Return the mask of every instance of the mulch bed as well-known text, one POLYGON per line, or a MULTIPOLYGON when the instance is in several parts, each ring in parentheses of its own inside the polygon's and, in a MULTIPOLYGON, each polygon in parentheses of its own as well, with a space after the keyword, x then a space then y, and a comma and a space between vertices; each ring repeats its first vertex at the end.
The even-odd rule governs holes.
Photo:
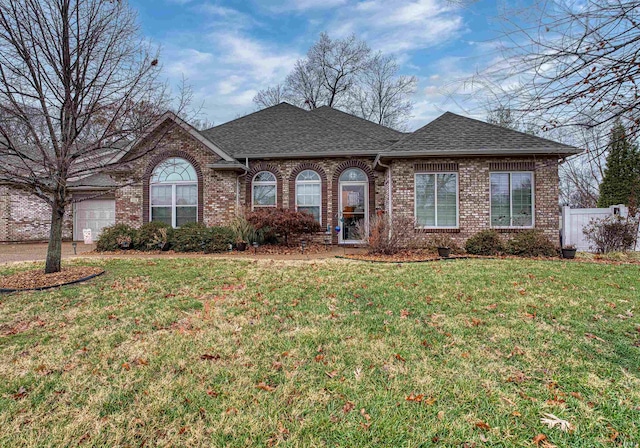
POLYGON ((64 267, 61 272, 49 274, 45 274, 43 269, 32 270, 19 272, 11 275, 0 277, 0 290, 14 290, 45 289, 81 281, 104 273, 104 270, 98 267, 82 266, 77 266, 73 267, 64 267))
MULTIPOLYGON (((150 251, 128 250, 109 251, 105 252, 94 251, 93 254, 104 255, 195 255, 216 255, 226 254, 231 256, 254 255, 256 252, 252 246, 248 245, 246 251, 239 251, 235 250, 228 252, 207 253, 203 252, 176 252, 172 250, 164 251, 150 251)), ((260 245, 257 249, 257 255, 291 255, 302 254, 301 245, 289 245, 291 246, 281 245, 260 245)), ((322 244, 313 243, 307 245, 304 250, 304 254, 319 254, 327 252, 327 248, 322 244)))
POLYGON ((414 250, 410 251, 402 251, 396 254, 391 255, 377 254, 369 254, 365 253, 359 254, 347 254, 338 258, 342 258, 362 261, 377 262, 400 263, 406 263, 425 262, 441 260, 468 258, 483 258, 466 255, 459 255, 453 254, 448 258, 439 257, 437 253, 418 250, 414 250))

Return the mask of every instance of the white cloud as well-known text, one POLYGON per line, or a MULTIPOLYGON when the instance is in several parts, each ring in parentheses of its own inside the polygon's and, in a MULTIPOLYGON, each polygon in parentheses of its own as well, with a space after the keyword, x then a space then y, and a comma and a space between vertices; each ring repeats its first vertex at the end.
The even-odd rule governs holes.
POLYGON ((246 29, 255 26, 260 26, 260 23, 255 19, 249 15, 241 12, 235 9, 210 3, 205 3, 194 7, 196 11, 211 17, 210 26, 215 28, 230 29, 246 29))
POLYGON ((463 19, 457 7, 446 0, 398 0, 392 3, 385 0, 369 0, 350 7, 341 8, 330 28, 331 32, 342 36, 353 33, 368 41, 374 49, 389 53, 398 53, 431 47, 449 41, 462 31, 464 27, 463 19))
POLYGON ((171 56, 167 58, 170 62, 165 65, 165 70, 170 77, 180 78, 183 76, 186 78, 197 78, 202 71, 212 63, 213 59, 213 54, 204 52, 188 48, 186 49, 173 49, 171 56))
POLYGON ((349 0, 290 0, 275 2, 268 0, 260 3, 270 11, 277 13, 290 12, 303 12, 315 10, 324 10, 345 5, 349 0))
POLYGON ((193 88, 194 106, 198 107, 202 104, 202 113, 218 124, 255 110, 252 100, 258 90, 281 81, 292 68, 295 62, 302 55, 283 46, 270 45, 235 31, 224 32, 220 31, 200 36, 191 43, 195 46, 208 49, 204 51, 191 48, 182 49, 174 45, 165 49, 164 58, 172 62, 165 64, 165 73, 173 83, 179 83, 183 76, 193 88))

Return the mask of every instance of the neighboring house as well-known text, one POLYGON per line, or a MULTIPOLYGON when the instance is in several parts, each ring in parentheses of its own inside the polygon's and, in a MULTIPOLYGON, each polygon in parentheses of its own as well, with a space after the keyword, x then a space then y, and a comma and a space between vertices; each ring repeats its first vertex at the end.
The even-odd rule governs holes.
MULTIPOLYGON (((427 237, 433 233, 446 233, 461 242, 481 229, 494 228, 507 234, 534 227, 543 231, 554 243, 558 243, 559 227, 558 198, 559 191, 558 164, 564 157, 581 151, 576 148, 447 112, 432 122, 412 133, 402 133, 327 107, 308 111, 283 103, 201 132, 170 113, 165 114, 138 146, 129 149, 123 160, 130 160, 129 169, 76 181, 71 188, 77 197, 90 198, 77 203, 69 213, 64 232, 64 238, 82 240, 82 229, 91 228, 96 236, 104 226, 120 223, 138 226, 151 220, 161 220, 176 227, 195 220, 210 225, 223 225, 244 210, 262 207, 280 207, 308 211, 332 234, 334 243, 358 243, 355 225, 378 211, 415 218, 417 235, 427 237)), ((0 184, 0 241, 47 240, 49 212, 40 199, 0 184)))

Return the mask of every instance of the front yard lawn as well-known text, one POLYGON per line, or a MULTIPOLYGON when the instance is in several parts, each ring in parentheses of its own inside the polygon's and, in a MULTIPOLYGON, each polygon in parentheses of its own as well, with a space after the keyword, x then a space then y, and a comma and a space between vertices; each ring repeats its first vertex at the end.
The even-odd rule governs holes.
MULTIPOLYGON (((104 267, 108 273, 86 284, 49 291, 0 296, 0 446, 404 446, 530 446, 551 447, 638 446, 640 439, 640 266, 520 260, 464 260, 408 265, 373 264, 341 260, 309 262, 239 261, 192 258, 186 259, 86 260, 76 262, 104 267), (571 426, 549 428, 540 421, 549 413, 571 426)), ((0 275, 34 266, 0 266, 0 275)))

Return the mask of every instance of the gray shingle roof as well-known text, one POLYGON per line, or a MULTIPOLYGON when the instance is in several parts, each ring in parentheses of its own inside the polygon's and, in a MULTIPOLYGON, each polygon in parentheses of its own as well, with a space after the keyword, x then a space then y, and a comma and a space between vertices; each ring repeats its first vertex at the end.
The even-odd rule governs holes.
POLYGON ((75 189, 85 189, 116 188, 118 185, 111 176, 105 173, 98 173, 84 178, 71 181, 68 184, 69 187, 75 189))
POLYGON ((252 157, 305 156, 376 155, 387 147, 388 143, 321 117, 287 103, 280 104, 248 115, 202 132, 204 136, 219 146, 226 152, 236 158, 252 157))
POLYGON ((372 137, 382 141, 395 142, 401 139, 406 134, 393 129, 353 115, 349 114, 328 106, 323 106, 313 110, 310 113, 351 129, 355 131, 372 137))
POLYGON ((535 154, 555 154, 562 155, 575 154, 582 151, 578 148, 528 134, 458 115, 450 112, 446 112, 438 118, 391 146, 380 155, 384 157, 390 157, 415 154, 426 155, 489 155, 498 154, 502 155, 535 154))

